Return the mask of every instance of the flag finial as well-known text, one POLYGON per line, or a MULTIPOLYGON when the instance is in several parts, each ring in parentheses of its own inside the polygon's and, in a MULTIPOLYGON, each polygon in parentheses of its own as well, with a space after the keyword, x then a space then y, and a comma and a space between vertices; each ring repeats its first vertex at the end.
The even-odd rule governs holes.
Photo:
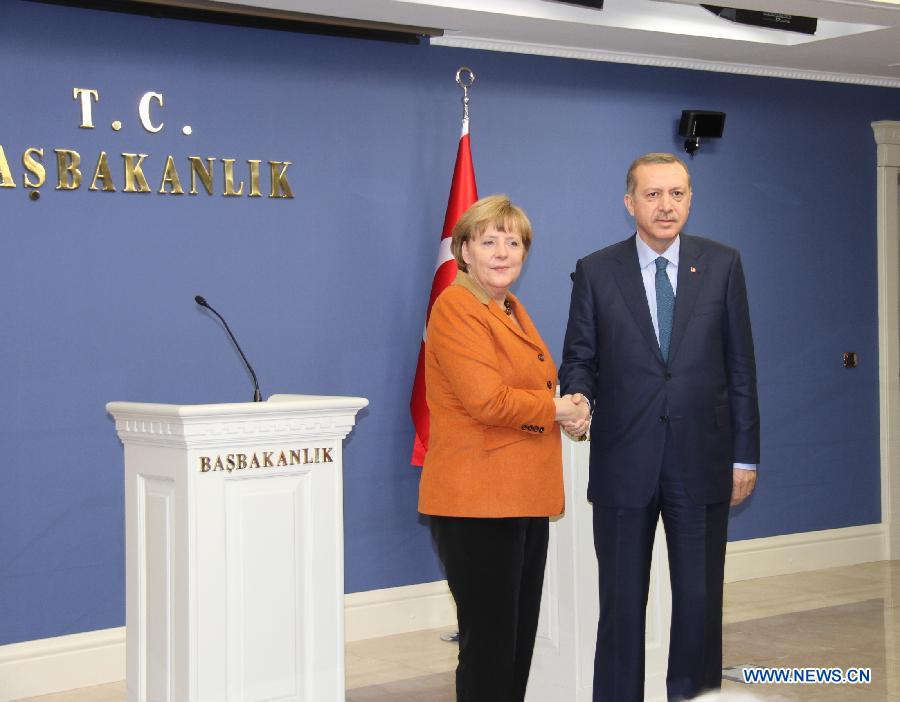
POLYGON ((469 120, 469 96, 468 92, 470 87, 475 83, 476 76, 472 70, 468 66, 463 66, 458 69, 456 73, 456 82, 463 90, 463 96, 462 100, 463 106, 463 120, 469 120))

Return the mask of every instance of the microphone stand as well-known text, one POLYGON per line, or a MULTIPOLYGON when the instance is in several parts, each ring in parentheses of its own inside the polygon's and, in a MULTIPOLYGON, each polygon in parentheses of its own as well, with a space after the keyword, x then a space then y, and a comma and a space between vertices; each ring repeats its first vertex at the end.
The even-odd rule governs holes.
POLYGON ((204 297, 200 295, 196 295, 194 299, 197 304, 209 310, 221 321, 229 335, 234 345, 238 351, 244 363, 251 375, 254 383, 254 391, 253 402, 262 402, 261 393, 256 375, 225 319, 213 308, 210 306, 204 297))

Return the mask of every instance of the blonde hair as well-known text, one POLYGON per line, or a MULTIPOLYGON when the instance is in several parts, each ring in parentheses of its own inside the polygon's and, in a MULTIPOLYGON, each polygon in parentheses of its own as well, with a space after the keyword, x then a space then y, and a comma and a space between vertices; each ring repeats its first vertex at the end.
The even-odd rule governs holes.
POLYGON ((462 256, 463 243, 477 239, 492 224, 497 231, 517 233, 521 236, 526 257, 530 248, 532 236, 532 226, 524 211, 512 203, 506 195, 496 194, 481 199, 471 205, 459 219, 452 231, 451 250, 460 270, 467 271, 468 267, 462 256))
POLYGON ((688 188, 691 189, 691 176, 687 164, 679 157, 671 153, 653 152, 644 155, 634 160, 627 171, 626 180, 626 192, 633 196, 636 185, 635 172, 637 168, 644 165, 673 164, 677 163, 683 167, 688 177, 688 188))

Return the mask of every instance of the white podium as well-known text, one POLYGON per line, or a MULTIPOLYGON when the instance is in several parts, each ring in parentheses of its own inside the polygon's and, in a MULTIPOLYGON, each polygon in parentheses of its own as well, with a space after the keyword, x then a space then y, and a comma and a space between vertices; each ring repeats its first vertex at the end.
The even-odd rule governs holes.
POLYGON ((369 403, 365 398, 276 395, 261 403, 182 405, 112 402, 107 405, 125 452, 127 702, 344 702, 344 642, 342 440, 354 426, 356 413, 369 403))
MULTIPOLYGON (((596 558, 593 543, 592 507, 586 499, 590 442, 572 442, 563 436, 563 462, 566 510, 562 517, 551 521, 547 564, 537 636, 526 698, 527 702, 591 702, 597 620, 599 609, 596 558)), ((660 523, 655 537, 647 613, 645 682, 645 701, 653 702, 666 700, 665 678, 667 665, 671 608, 667 555, 664 532, 660 523)))

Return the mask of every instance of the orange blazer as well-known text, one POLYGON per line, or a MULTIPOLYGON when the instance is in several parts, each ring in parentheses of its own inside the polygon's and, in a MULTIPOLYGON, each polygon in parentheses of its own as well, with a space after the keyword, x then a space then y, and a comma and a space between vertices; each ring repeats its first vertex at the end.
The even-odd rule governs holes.
POLYGON ((555 418, 556 367, 548 350, 523 306, 511 293, 506 297, 522 329, 465 272, 459 272, 455 281, 436 300, 430 316, 425 347, 426 396, 430 414, 430 435, 420 483, 419 512, 433 515, 479 517, 552 516, 562 513, 564 506, 560 430, 555 418))

